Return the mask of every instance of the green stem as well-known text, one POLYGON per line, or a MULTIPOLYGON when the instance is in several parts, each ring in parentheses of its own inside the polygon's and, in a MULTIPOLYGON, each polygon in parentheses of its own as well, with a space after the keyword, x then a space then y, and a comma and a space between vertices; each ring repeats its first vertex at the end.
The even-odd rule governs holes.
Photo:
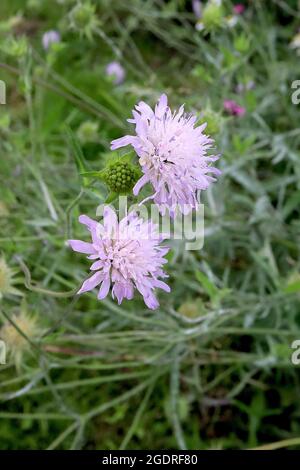
POLYGON ((77 288, 70 291, 60 292, 53 291, 36 286, 32 284, 30 271, 26 265, 20 257, 17 257, 17 259, 23 272, 25 276, 25 285, 28 290, 39 293, 59 298, 64 298, 71 297, 75 295, 77 291, 77 288))

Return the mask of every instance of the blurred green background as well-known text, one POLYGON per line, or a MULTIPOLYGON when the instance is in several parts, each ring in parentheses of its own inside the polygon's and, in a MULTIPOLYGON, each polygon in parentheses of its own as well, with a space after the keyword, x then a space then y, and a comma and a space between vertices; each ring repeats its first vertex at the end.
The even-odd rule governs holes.
POLYGON ((0 337, 7 343, 7 364, 0 366, 0 449, 244 449, 267 445, 300 448, 299 366, 291 364, 292 342, 300 338, 299 205, 300 200, 299 107, 291 102, 293 80, 300 79, 299 46, 300 11, 298 1, 243 1, 244 11, 237 14, 233 2, 203 2, 200 18, 191 0, 100 0, 96 1, 56 0, 2 0, 0 7, 0 78, 7 84, 7 105, 0 105, 0 314, 0 337), (85 258, 73 254, 64 242, 70 237, 86 239, 86 233, 76 220, 81 212, 93 217, 96 206, 107 198, 107 190, 101 182, 87 188, 79 174, 78 159, 94 171, 104 167, 109 158, 109 142, 131 129, 126 121, 135 103, 142 99, 152 106, 164 91, 174 109, 184 103, 187 111, 197 113, 200 122, 208 122, 208 130, 222 156, 217 165, 223 171, 220 180, 201 195, 205 208, 205 242, 203 250, 185 251, 183 242, 172 241, 167 268, 172 294, 158 294, 161 305, 157 312, 148 311, 139 296, 118 306, 111 298, 98 302, 94 292, 77 298, 72 294, 86 276, 89 266, 85 258), (111 61, 119 61, 127 75, 119 86, 105 71, 111 61), (58 30, 62 40, 45 50, 41 41, 45 31, 58 30), (245 109, 244 116, 232 116, 224 111, 224 100, 233 100, 245 109))

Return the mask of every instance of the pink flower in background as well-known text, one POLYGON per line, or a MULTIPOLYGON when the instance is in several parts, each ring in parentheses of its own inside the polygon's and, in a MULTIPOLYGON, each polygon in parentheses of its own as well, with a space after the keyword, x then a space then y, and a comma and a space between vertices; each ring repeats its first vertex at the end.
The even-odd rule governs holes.
POLYGON ((127 120, 135 124, 136 136, 129 135, 112 141, 111 146, 112 150, 131 145, 137 154, 144 175, 138 181, 133 189, 134 195, 138 194, 141 188, 149 182, 154 189, 154 193, 146 199, 153 199, 158 206, 161 213, 165 214, 166 209, 170 210, 171 217, 175 215, 177 206, 182 213, 188 213, 193 209, 197 209, 198 205, 197 196, 198 191, 207 189, 215 179, 212 175, 219 175, 220 171, 209 165, 219 157, 206 155, 213 145, 213 140, 203 133, 206 123, 196 128, 197 117, 184 113, 184 105, 176 112, 172 112, 168 106, 167 96, 163 94, 160 98, 154 111, 144 102, 139 102, 133 113, 133 119, 127 120))
POLYGON ((112 284, 112 297, 117 298, 119 305, 124 298, 132 300, 135 288, 142 294, 145 304, 151 309, 156 309, 159 304, 153 292, 155 288, 160 288, 170 293, 169 285, 158 279, 168 277, 161 268, 167 261, 164 257, 170 248, 160 246, 161 241, 166 237, 158 233, 158 226, 149 221, 145 222, 133 212, 119 222, 115 211, 109 206, 104 206, 103 224, 101 224, 82 214, 79 218, 80 223, 86 225, 91 234, 92 242, 88 243, 80 240, 69 240, 68 243, 73 250, 88 255, 88 259, 93 260, 90 270, 94 272, 92 276, 85 280, 78 294, 89 291, 100 285, 97 299, 103 299, 107 296, 112 284))
POLYGON ((125 77, 125 71, 121 64, 119 62, 113 61, 106 66, 106 72, 107 76, 112 77, 113 79, 114 84, 118 85, 122 83, 124 81, 125 77))
POLYGON ((244 4, 240 3, 238 4, 236 4, 233 8, 234 13, 238 15, 240 15, 244 13, 245 9, 245 8, 244 4))
POLYGON ((42 43, 45 50, 48 50, 51 45, 55 43, 59 43, 61 39, 59 32, 54 30, 51 30, 44 33, 42 39, 42 43))
POLYGON ((228 113, 232 115, 241 117, 245 114, 246 110, 245 108, 241 106, 233 100, 224 100, 224 110, 228 113))

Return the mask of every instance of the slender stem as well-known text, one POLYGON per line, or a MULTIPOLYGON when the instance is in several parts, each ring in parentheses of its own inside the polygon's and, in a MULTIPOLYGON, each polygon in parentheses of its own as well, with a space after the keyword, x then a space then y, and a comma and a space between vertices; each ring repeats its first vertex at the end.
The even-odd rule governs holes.
POLYGON ((55 297, 62 298, 71 297, 75 295, 77 291, 77 288, 70 291, 60 292, 53 291, 36 286, 32 284, 31 278, 31 274, 28 268, 22 259, 18 256, 17 255, 17 259, 23 272, 25 276, 25 285, 28 290, 39 293, 52 296, 55 297))
POLYGON ((274 450, 287 447, 293 446, 300 445, 300 437, 296 437, 296 438, 287 439, 268 444, 261 446, 250 449, 252 450, 274 450))

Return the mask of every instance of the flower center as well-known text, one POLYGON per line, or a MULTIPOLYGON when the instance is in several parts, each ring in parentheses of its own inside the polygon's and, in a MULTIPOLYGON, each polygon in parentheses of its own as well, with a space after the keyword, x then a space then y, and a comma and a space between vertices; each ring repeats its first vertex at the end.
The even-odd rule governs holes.
POLYGON ((138 243, 138 240, 108 240, 104 241, 104 245, 106 257, 106 262, 108 262, 110 266, 118 270, 121 270, 124 275, 124 270, 129 271, 130 266, 135 262, 136 255, 134 251, 138 243))
POLYGON ((149 154, 149 153, 140 158, 140 163, 142 166, 146 166, 150 169, 153 168, 157 171, 159 172, 163 172, 166 168, 166 166, 173 165, 173 162, 169 160, 169 158, 171 154, 171 150, 164 150, 157 148, 159 147, 154 147, 153 151, 149 154))

